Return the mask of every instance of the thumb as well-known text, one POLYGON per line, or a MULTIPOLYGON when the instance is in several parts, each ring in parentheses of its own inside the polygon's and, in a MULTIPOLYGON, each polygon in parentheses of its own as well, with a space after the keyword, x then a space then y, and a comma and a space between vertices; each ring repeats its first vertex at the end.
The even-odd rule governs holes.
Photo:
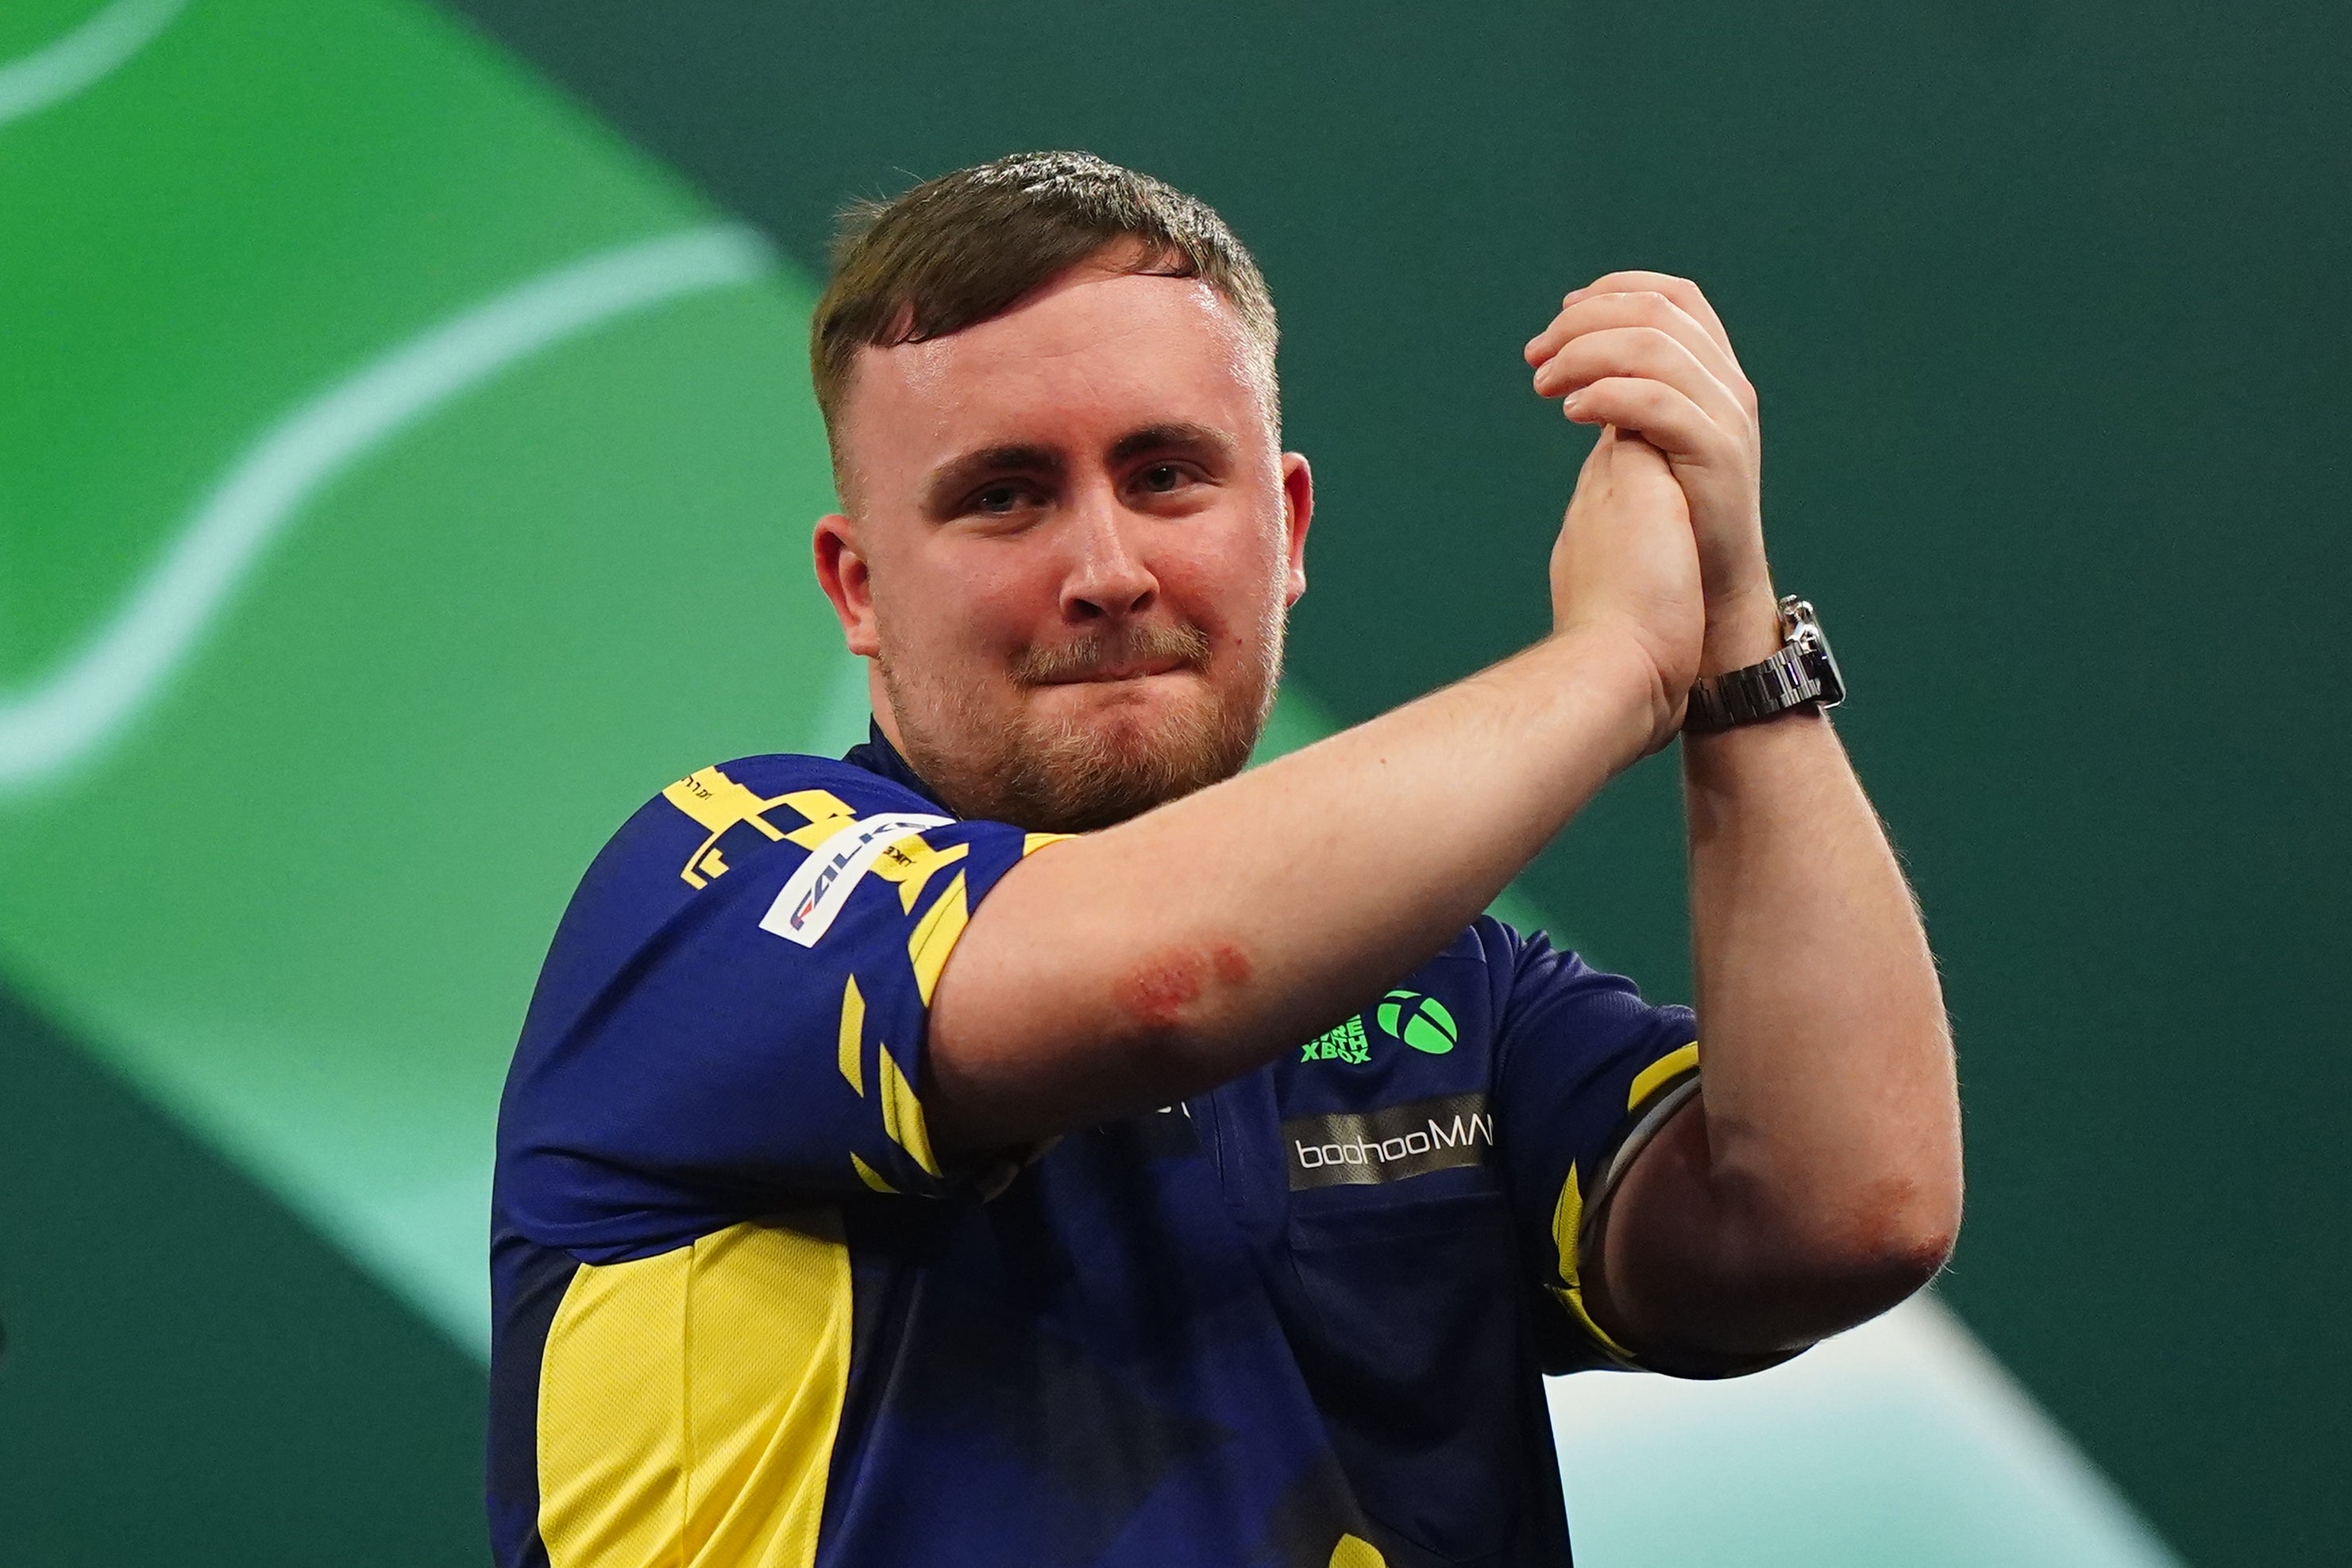
POLYGON ((1605 483, 1617 432, 1615 426, 1603 426, 1598 438, 1588 452, 1580 468, 1579 487, 1588 479, 1600 483, 1605 483))
POLYGON ((1671 480, 1674 472, 1667 455, 1642 436, 1610 425, 1604 433, 1603 441, 1612 448, 1612 461, 1615 476, 1622 480, 1639 482, 1663 478, 1671 480))

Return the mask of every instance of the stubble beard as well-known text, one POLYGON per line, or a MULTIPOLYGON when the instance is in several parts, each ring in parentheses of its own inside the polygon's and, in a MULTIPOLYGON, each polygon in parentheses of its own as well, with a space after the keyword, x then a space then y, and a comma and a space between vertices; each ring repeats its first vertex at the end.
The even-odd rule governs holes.
MULTIPOLYGON (((974 691, 945 691, 895 664, 886 650, 878 662, 909 763, 960 816, 1013 823, 1035 831, 1082 832, 1108 827, 1235 775, 1244 767, 1271 712, 1281 668, 1286 614, 1278 598, 1233 690, 1222 689, 1202 675, 1199 699, 1171 709, 1122 705, 1082 717, 1037 714, 1025 706, 1008 723, 974 691)), ((1014 684, 1025 690, 1094 666, 1175 656, 1198 674, 1210 664, 1210 639, 1197 628, 1157 626, 1099 633, 1052 650, 1034 650, 1014 664, 1014 684)))

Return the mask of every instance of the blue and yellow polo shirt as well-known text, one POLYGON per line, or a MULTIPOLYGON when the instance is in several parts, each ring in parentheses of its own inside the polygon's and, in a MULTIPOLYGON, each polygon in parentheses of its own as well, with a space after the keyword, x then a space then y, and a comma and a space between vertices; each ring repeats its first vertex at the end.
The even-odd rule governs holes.
POLYGON ((1063 1136, 1027 1165, 955 1168, 926 1134, 926 1010, 948 954, 1000 877, 1054 837, 950 814, 878 736, 843 759, 756 756, 681 779, 634 815, 591 867, 561 925, 532 1002, 501 1106, 493 1221, 494 1319, 488 1507, 501 1565, 886 1568, 1148 1564, 1151 1568, 1357 1568, 1566 1563, 1567 1527, 1539 1375, 1627 1361, 1585 1313, 1578 1288, 1589 1213, 1643 1136, 1697 1086, 1692 1017, 1486 917, 1370 1008, 1258 1071, 1180 1105, 1063 1136))

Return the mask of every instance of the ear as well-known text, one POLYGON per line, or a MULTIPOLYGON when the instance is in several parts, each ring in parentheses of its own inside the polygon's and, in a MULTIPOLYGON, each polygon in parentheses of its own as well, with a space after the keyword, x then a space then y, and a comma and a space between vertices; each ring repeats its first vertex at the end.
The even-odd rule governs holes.
POLYGON ((1314 497, 1311 470, 1307 457, 1296 452, 1283 454, 1281 460, 1289 570, 1286 602, 1294 605, 1306 591, 1307 581, 1304 562, 1306 543, 1313 511, 1314 497))
POLYGON ((856 520, 838 512, 823 516, 814 526, 813 541, 815 573, 842 625, 847 650, 854 655, 870 658, 878 655, 879 646, 868 562, 859 548, 856 520))

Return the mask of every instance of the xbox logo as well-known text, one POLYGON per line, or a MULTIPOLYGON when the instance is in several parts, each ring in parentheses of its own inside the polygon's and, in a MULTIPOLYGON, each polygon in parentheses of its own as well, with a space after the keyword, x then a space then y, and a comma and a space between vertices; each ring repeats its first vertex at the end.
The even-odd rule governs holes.
POLYGON ((1381 1029, 1416 1050, 1432 1055, 1450 1052, 1458 1041, 1458 1028, 1447 1009, 1433 998, 1406 989, 1391 990, 1377 1007, 1376 1019, 1381 1029))

